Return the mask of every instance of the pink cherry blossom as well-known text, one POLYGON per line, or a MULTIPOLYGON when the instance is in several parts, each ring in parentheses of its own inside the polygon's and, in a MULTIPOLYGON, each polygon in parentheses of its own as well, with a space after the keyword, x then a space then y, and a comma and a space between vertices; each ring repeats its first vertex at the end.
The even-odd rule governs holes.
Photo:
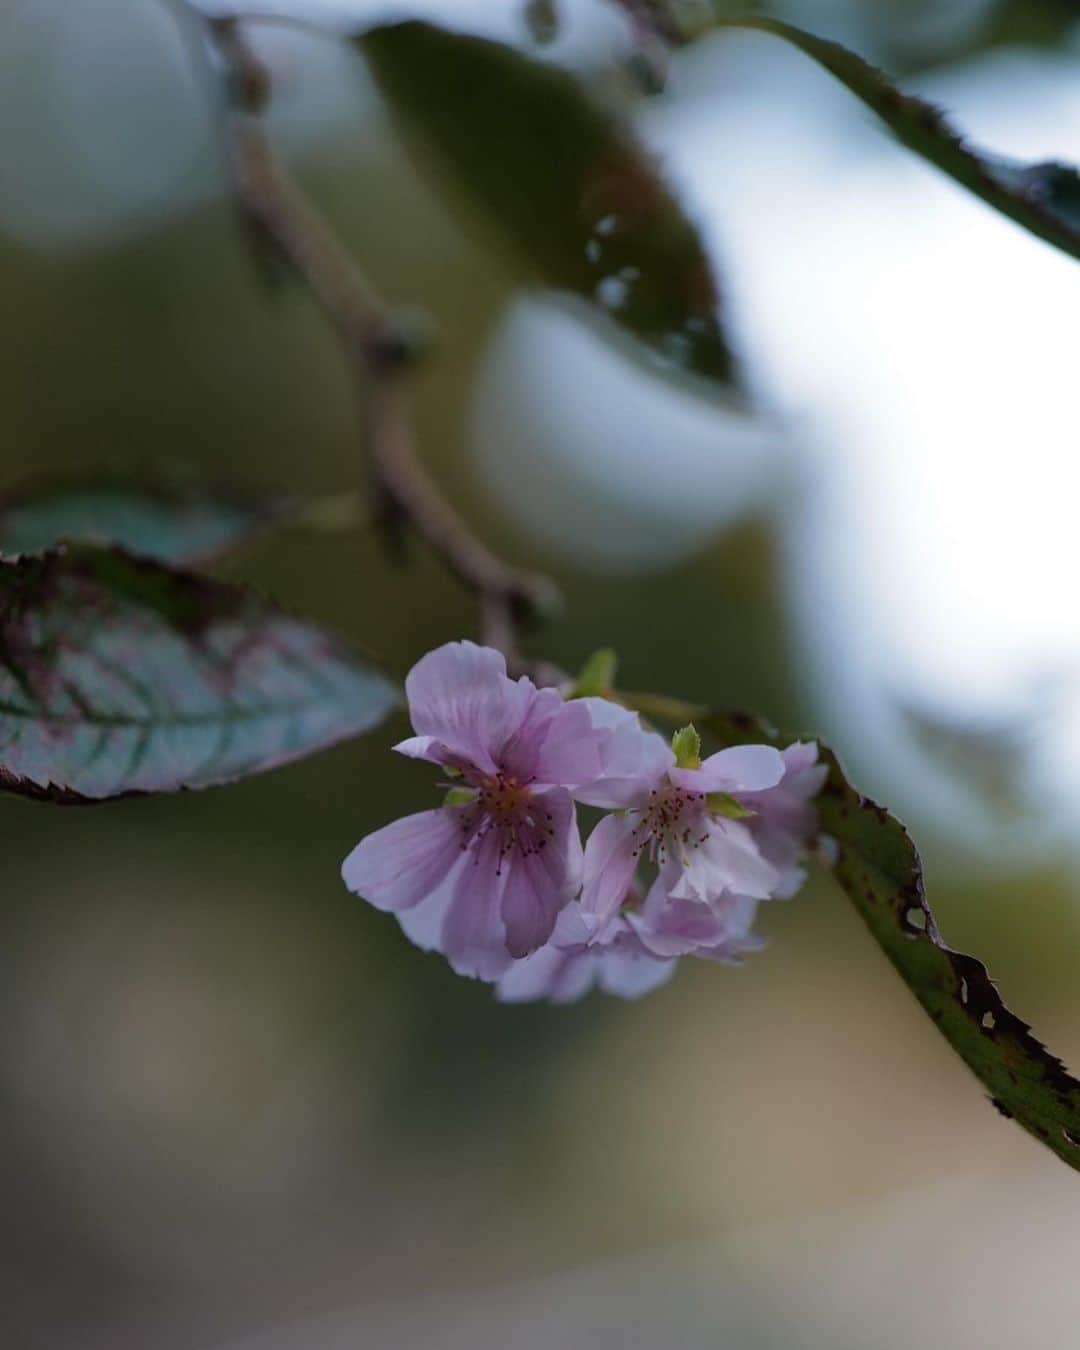
POLYGON ((420 659, 406 678, 406 694, 415 735, 394 747, 402 754, 435 762, 449 774, 464 800, 403 818, 364 838, 345 860, 341 873, 348 888, 380 909, 396 913, 405 932, 418 945, 443 952, 459 973, 495 980, 515 958, 523 958, 546 943, 560 911, 577 895, 581 882, 582 855, 571 789, 600 781, 626 760, 625 729, 633 715, 595 698, 565 702, 555 689, 538 689, 529 679, 510 680, 501 654, 468 642, 449 643, 420 659))
POLYGON ((621 779, 611 778, 581 791, 579 799, 616 810, 603 818, 591 834, 585 851, 582 908, 600 922, 619 912, 642 861, 655 864, 665 896, 707 905, 731 893, 753 900, 769 898, 781 881, 780 873, 763 855, 747 824, 713 808, 708 797, 717 792, 740 803, 743 795, 775 788, 784 774, 784 760, 772 746, 750 745, 721 750, 695 768, 678 767, 673 749, 656 733, 643 733, 637 770, 621 779))

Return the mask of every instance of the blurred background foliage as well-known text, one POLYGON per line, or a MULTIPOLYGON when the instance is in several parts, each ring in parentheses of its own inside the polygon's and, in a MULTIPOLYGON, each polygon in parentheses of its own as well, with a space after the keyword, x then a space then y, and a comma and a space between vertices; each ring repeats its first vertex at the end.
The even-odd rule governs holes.
MULTIPOLYGON (((338 861, 363 832, 432 801, 429 776, 388 753, 402 726, 227 791, 66 811, 2 801, 7 976, 0 986, 0 1079, 5 1186, 4 1317, 11 1346, 145 1347, 410 1345, 1055 1346, 1078 1309, 1069 1238, 1080 1215, 1075 1179, 992 1111, 825 878, 763 917, 771 947, 738 971, 687 962, 673 986, 643 1003, 501 1008, 342 890, 338 861)), ((820 579, 838 517, 821 509, 827 437, 847 433, 852 465, 873 461, 852 386, 827 386, 833 415, 817 418, 806 388, 760 358, 772 335, 800 349, 839 341, 816 289, 786 298, 781 283, 795 272, 821 277, 823 229, 850 253, 858 283, 861 215, 834 225, 800 197, 810 159, 833 181, 916 195, 918 217, 894 219, 895 245, 866 244, 870 271, 958 257, 987 214, 913 167, 817 76, 760 40, 721 39, 677 60, 669 93, 647 108, 625 72, 626 30, 611 6, 561 3, 558 39, 536 55, 584 70, 661 151, 699 134, 728 136, 730 177, 671 158, 670 173, 705 222, 731 297, 729 324, 763 409, 751 422, 645 373, 551 300, 524 299, 517 277, 425 187, 390 131, 357 55, 325 41, 268 30, 261 42, 279 90, 271 121, 305 182, 387 298, 432 313, 440 338, 417 383, 420 447, 440 482, 497 548, 554 576, 567 597, 566 615, 529 639, 534 653, 574 669, 598 645, 617 648, 624 682, 827 732, 859 780, 907 818, 928 856, 933 902, 948 939, 984 957, 1010 1000, 1068 1062, 1079 1060, 1075 759, 1040 761, 1076 672, 1033 642, 1009 689, 962 646, 950 697, 864 647, 902 624, 899 601, 872 596, 852 634, 846 595, 870 584, 858 568, 820 579), (756 117, 777 132, 768 191, 738 166, 738 138, 756 117), (765 274, 778 278, 769 329, 757 304, 765 274), (756 192, 717 211, 709 194, 756 192), (792 117, 815 129, 805 145, 791 139, 792 117), (784 256, 750 254, 751 233, 784 256)), ((208 86, 152 0, 9 0, 0 22, 3 477, 182 460, 224 478, 323 495, 366 483, 351 391, 334 340, 302 291, 259 272, 223 186, 208 86)), ((1065 0, 804 2, 769 11, 840 39, 904 75, 980 71, 984 96, 1022 100, 1047 69, 1077 94, 1077 9, 1065 0)), ((474 632, 473 606, 419 545, 396 567, 366 530, 342 537, 293 534, 259 540, 225 569, 346 633, 399 674, 433 644, 474 632)), ((1022 392, 1052 381, 1030 316, 1008 308, 995 333, 1022 392)), ((1070 261, 992 221, 1000 268, 1045 268, 1059 303, 1077 294, 1070 261)), ((520 5, 415 6, 414 11, 528 43, 520 5)), ((915 356, 896 346, 889 313, 861 329, 883 380, 900 381, 915 356)), ((1027 631, 1022 610, 979 594, 964 611, 969 627, 1027 631)), ((1042 494, 1068 493, 1074 427, 1038 462, 1042 494)), ((981 435, 959 345, 947 427, 981 435)), ((877 520, 874 478, 851 473, 850 518, 877 520)), ((1080 100, 1061 142, 1036 149, 1080 158, 1080 100)), ((919 468, 917 499, 931 512, 944 462, 919 468)), ((965 298, 940 287, 931 319, 947 327, 965 298)), ((926 629, 925 648, 944 652, 950 632, 926 629)), ((831 304, 863 313, 838 283, 831 304)), ((1001 472, 985 458, 960 476, 1001 472)), ((916 617, 931 593, 904 596, 916 617)))

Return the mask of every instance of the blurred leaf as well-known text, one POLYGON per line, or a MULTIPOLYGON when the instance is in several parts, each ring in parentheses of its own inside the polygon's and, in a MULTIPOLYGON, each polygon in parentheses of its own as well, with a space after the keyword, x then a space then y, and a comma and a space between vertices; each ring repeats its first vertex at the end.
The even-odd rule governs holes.
POLYGON ((206 787, 278 766, 375 727, 396 703, 397 695, 386 678, 316 626, 291 618, 248 590, 138 559, 118 549, 80 545, 0 563, 0 789, 61 802, 99 800, 120 795, 206 787))
POLYGON ((664 184, 653 161, 628 131, 593 102, 571 74, 492 41, 450 33, 425 23, 409 22, 374 28, 357 41, 423 169, 430 165, 488 217, 507 245, 540 283, 578 296, 651 347, 661 362, 729 383, 734 365, 717 319, 718 290, 700 237, 664 184))
MULTIPOLYGON (((922 867, 916 847, 904 827, 888 811, 860 794, 849 782, 835 754, 822 745, 822 759, 830 771, 818 802, 823 841, 834 850, 833 870, 837 880, 900 975, 946 1039, 979 1078, 1001 1114, 1014 1119, 1072 1167, 1080 1169, 1080 1083, 1031 1033, 1031 1027, 1007 1008, 981 961, 953 950, 944 943, 925 895, 922 867)), ((806 737, 779 734, 752 717, 706 713, 702 708, 652 696, 624 695, 624 701, 649 716, 668 721, 693 720, 723 745, 768 742, 784 745, 806 737)))
POLYGON ((205 562, 248 541, 256 533, 284 515, 289 508, 281 499, 247 497, 206 488, 185 476, 159 474, 149 479, 127 479, 112 475, 35 479, 0 497, 0 554, 13 555, 47 550, 64 540, 115 544, 146 557, 173 564, 205 562))
POLYGON ((930 162, 976 196, 1036 236, 1080 259, 1080 176, 1072 166, 1050 161, 1031 164, 1011 160, 968 145, 947 121, 941 111, 927 101, 902 93, 882 72, 836 42, 820 38, 783 21, 767 18, 748 17, 740 19, 718 19, 702 27, 733 27, 763 30, 791 43, 824 67, 886 123, 903 145, 930 162))
POLYGON ((1004 816, 1020 816, 1033 804, 1027 799, 1024 769, 1030 747, 1035 737, 1039 712, 1034 706, 1025 714, 983 722, 964 722, 897 700, 894 706, 913 737, 924 752, 975 793, 984 805, 1004 816))
POLYGON ((978 47, 1033 45, 1056 47, 1063 45, 1072 31, 1080 21, 1080 9, 1075 0, 998 0, 984 19, 976 38, 978 47))

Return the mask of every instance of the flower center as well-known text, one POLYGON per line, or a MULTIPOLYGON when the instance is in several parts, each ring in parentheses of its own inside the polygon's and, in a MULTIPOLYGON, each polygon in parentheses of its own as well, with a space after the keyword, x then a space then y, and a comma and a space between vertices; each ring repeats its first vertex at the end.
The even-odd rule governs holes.
MULTIPOLYGON (((482 776, 476 782, 476 795, 469 809, 461 817, 461 849, 466 850, 484 840, 488 835, 494 835, 497 848, 496 875, 500 875, 503 861, 514 851, 526 858, 543 850, 555 835, 553 815, 531 791, 528 786, 512 776, 500 774, 482 776)), ((474 861, 480 863, 481 850, 476 847, 474 861)))
POLYGON ((500 821, 508 821, 521 815, 527 806, 530 795, 528 789, 513 776, 498 774, 492 776, 485 776, 478 782, 477 802, 483 811, 500 821))
POLYGON ((705 822, 706 808, 704 795, 686 790, 668 781, 660 788, 651 790, 647 804, 628 813, 639 818, 634 826, 635 856, 646 854, 650 861, 662 866, 670 856, 686 864, 689 851, 705 842, 707 834, 702 828, 705 822))

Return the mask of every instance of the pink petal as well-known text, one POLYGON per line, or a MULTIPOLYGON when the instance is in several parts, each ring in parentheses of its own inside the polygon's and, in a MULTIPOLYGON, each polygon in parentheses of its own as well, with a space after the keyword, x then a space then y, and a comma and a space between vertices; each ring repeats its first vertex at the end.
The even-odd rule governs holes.
POLYGON ((532 774, 538 782, 573 787, 596 779, 602 771, 601 746, 610 734, 595 727, 585 700, 575 700, 563 703, 560 699, 561 705, 547 724, 538 747, 532 774))
POLYGON ((558 915, 574 896, 580 885, 580 843, 575 844, 577 829, 573 800, 565 790, 556 788, 534 795, 536 809, 548 812, 553 835, 547 837, 537 834, 533 851, 514 849, 504 859, 505 886, 501 910, 506 929, 506 946, 513 957, 521 958, 545 944, 550 936, 558 915))
POLYGON ((476 842, 469 853, 467 864, 457 875, 451 896, 445 907, 438 946, 457 973, 490 981, 499 978, 511 962, 501 910, 508 872, 504 862, 500 868, 499 837, 492 831, 476 842))
POLYGON ((593 829, 585 847, 583 885, 580 908, 583 916, 590 916, 601 924, 617 912, 625 900, 637 866, 637 843, 633 818, 624 815, 608 814, 593 829))
POLYGON ((496 986, 496 997, 503 1002, 524 1002, 545 999, 558 1004, 573 1003, 585 995, 593 984, 597 971, 596 961, 590 954, 572 953, 546 945, 522 960, 513 962, 496 986))
POLYGON ((758 903, 746 896, 726 894, 709 904, 678 898, 665 898, 658 907, 651 894, 641 913, 629 916, 633 929, 644 946, 656 956, 709 955, 720 952, 725 955, 752 947, 757 940, 750 935, 758 903))
MULTIPOLYGON (((600 747, 603 761, 601 776, 596 780, 575 790, 574 796, 583 803, 608 809, 619 809, 641 805, 648 799, 649 793, 675 764, 675 758, 667 741, 656 733, 644 731, 636 714, 627 714, 627 710, 616 709, 622 716, 616 719, 609 714, 594 712, 594 716, 601 716, 610 730, 609 740, 600 747)), ((581 700, 605 709, 616 707, 605 700, 581 700)))
POLYGON ((461 854, 461 809, 444 807, 404 817, 362 839, 342 864, 342 877, 348 889, 383 911, 398 911, 414 907, 434 891, 443 877, 453 866, 461 854))
POLYGON ((443 952, 442 932, 447 910, 463 879, 464 872, 472 865, 471 854, 461 851, 453 866, 440 880, 433 891, 418 904, 396 915, 399 925, 410 941, 423 950, 443 952))
POLYGON ((498 652, 467 642, 448 643, 421 658, 408 674, 405 684, 412 724, 419 737, 428 737, 443 744, 451 755, 467 760, 484 773, 496 773, 501 750, 520 727, 535 691, 530 684, 512 681, 506 676, 505 660, 498 652))
POLYGON ((677 964, 676 960, 662 960, 622 948, 603 953, 599 960, 599 985, 606 993, 627 999, 637 999, 665 984, 673 976, 677 964))
POLYGON ((707 758, 699 769, 671 769, 670 776, 672 782, 686 790, 700 793, 717 792, 750 792, 774 787, 784 775, 784 761, 779 751, 773 747, 762 745, 747 745, 724 749, 707 758))

